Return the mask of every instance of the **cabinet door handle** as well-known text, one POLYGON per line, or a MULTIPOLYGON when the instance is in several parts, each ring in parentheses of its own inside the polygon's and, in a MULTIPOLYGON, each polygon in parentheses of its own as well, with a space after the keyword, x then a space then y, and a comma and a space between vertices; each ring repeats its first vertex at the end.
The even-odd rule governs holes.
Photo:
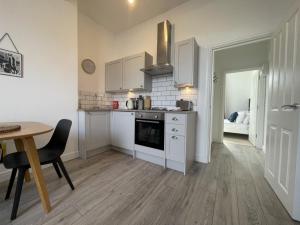
POLYGON ((172 129, 173 132, 177 132, 178 130, 175 128, 172 129))
POLYGON ((179 138, 175 136, 172 136, 172 140, 173 139, 177 140, 179 138))
POLYGON ((173 117, 172 119, 173 121, 177 121, 179 120, 175 117, 173 117))

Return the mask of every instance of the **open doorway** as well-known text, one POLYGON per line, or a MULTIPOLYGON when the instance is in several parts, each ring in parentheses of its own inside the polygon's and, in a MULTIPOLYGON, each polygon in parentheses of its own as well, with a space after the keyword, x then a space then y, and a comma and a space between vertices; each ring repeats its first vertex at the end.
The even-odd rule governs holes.
MULTIPOLYGON (((254 70, 250 70, 234 72, 230 72, 225 74, 225 100, 223 134, 223 141, 228 142, 252 146, 250 145, 256 146, 258 129, 260 128, 257 123, 257 120, 259 116, 258 107, 259 86, 259 82, 261 71, 256 69, 254 70)), ((263 116, 265 112, 261 112, 263 116)))
POLYGON ((265 111, 266 97, 266 77, 268 73, 269 51, 270 45, 269 40, 264 40, 251 43, 247 43, 214 51, 214 63, 213 104, 212 137, 213 142, 221 143, 226 142, 232 142, 244 145, 251 145, 261 149, 264 149, 265 131, 265 119, 266 115, 265 111))

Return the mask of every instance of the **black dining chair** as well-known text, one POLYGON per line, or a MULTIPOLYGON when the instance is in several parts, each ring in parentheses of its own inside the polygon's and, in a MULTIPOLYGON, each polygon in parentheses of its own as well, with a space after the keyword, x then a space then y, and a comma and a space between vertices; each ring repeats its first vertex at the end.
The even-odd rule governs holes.
MULTIPOLYGON (((48 144, 42 148, 38 149, 38 153, 41 165, 53 164, 55 170, 59 178, 63 177, 62 176, 60 170, 61 170, 72 190, 74 190, 73 184, 61 159, 61 155, 64 153, 69 134, 71 129, 72 121, 65 119, 61 119, 58 123, 50 140, 48 144)), ((7 155, 3 159, 4 166, 8 169, 12 169, 12 171, 6 195, 5 200, 9 199, 16 175, 18 170, 18 175, 16 189, 11 217, 13 221, 16 217, 20 199, 22 190, 25 173, 30 167, 30 165, 25 152, 16 152, 7 155)))

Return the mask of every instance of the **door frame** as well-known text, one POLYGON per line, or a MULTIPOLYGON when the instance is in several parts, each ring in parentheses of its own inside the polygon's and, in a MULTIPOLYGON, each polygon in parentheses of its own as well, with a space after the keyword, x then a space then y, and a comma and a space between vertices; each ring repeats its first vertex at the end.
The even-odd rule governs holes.
MULTIPOLYGON (((231 73, 248 72, 256 70, 262 72, 263 68, 263 66, 258 66, 256 67, 252 67, 244 69, 232 70, 225 71, 222 75, 223 76, 222 83, 222 90, 221 90, 223 98, 222 99, 221 104, 221 108, 220 115, 224 115, 225 111, 226 101, 226 75, 231 73)), ((222 137, 221 138, 221 143, 223 143, 224 137, 224 124, 223 122, 219 128, 221 128, 218 136, 222 137)), ((212 120, 214 119, 213 117, 212 120)), ((257 120, 256 121, 257 123, 257 120)))
POLYGON ((259 119, 263 120, 262 121, 261 126, 263 134, 262 139, 262 145, 260 146, 256 145, 257 148, 262 149, 262 150, 265 154, 265 148, 266 138, 265 140, 266 133, 267 105, 268 100, 267 97, 267 77, 269 73, 269 67, 267 68, 266 64, 264 64, 260 72, 258 84, 258 107, 257 111, 259 110, 263 112, 263 115, 259 115, 259 117, 257 117, 256 124, 256 133, 258 133, 258 127, 260 127, 259 122, 260 122, 259 119), (261 99, 260 99, 263 95, 263 100, 261 103, 261 99), (263 87, 262 85, 263 83, 263 87), (261 92, 262 90, 262 94, 261 92))
POLYGON ((218 44, 209 48, 208 49, 208 60, 207 58, 208 67, 206 71, 206 79, 208 82, 208 87, 206 90, 206 94, 208 97, 207 99, 210 101, 207 108, 206 109, 206 113, 205 118, 209 121, 207 124, 208 137, 207 144, 207 153, 208 159, 207 157, 207 162, 210 162, 211 159, 212 141, 213 116, 214 85, 213 86, 214 78, 214 73, 215 75, 214 67, 215 61, 214 63, 215 53, 217 51, 241 46, 268 40, 271 40, 272 36, 272 33, 268 33, 264 34, 258 35, 243 39, 240 39, 233 41, 218 44))

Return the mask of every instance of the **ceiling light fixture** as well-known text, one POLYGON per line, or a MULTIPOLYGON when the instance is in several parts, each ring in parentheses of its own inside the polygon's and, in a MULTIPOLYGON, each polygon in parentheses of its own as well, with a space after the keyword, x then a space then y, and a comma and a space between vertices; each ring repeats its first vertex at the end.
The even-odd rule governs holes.
POLYGON ((136 0, 127 0, 130 5, 133 5, 135 1, 136 0))

